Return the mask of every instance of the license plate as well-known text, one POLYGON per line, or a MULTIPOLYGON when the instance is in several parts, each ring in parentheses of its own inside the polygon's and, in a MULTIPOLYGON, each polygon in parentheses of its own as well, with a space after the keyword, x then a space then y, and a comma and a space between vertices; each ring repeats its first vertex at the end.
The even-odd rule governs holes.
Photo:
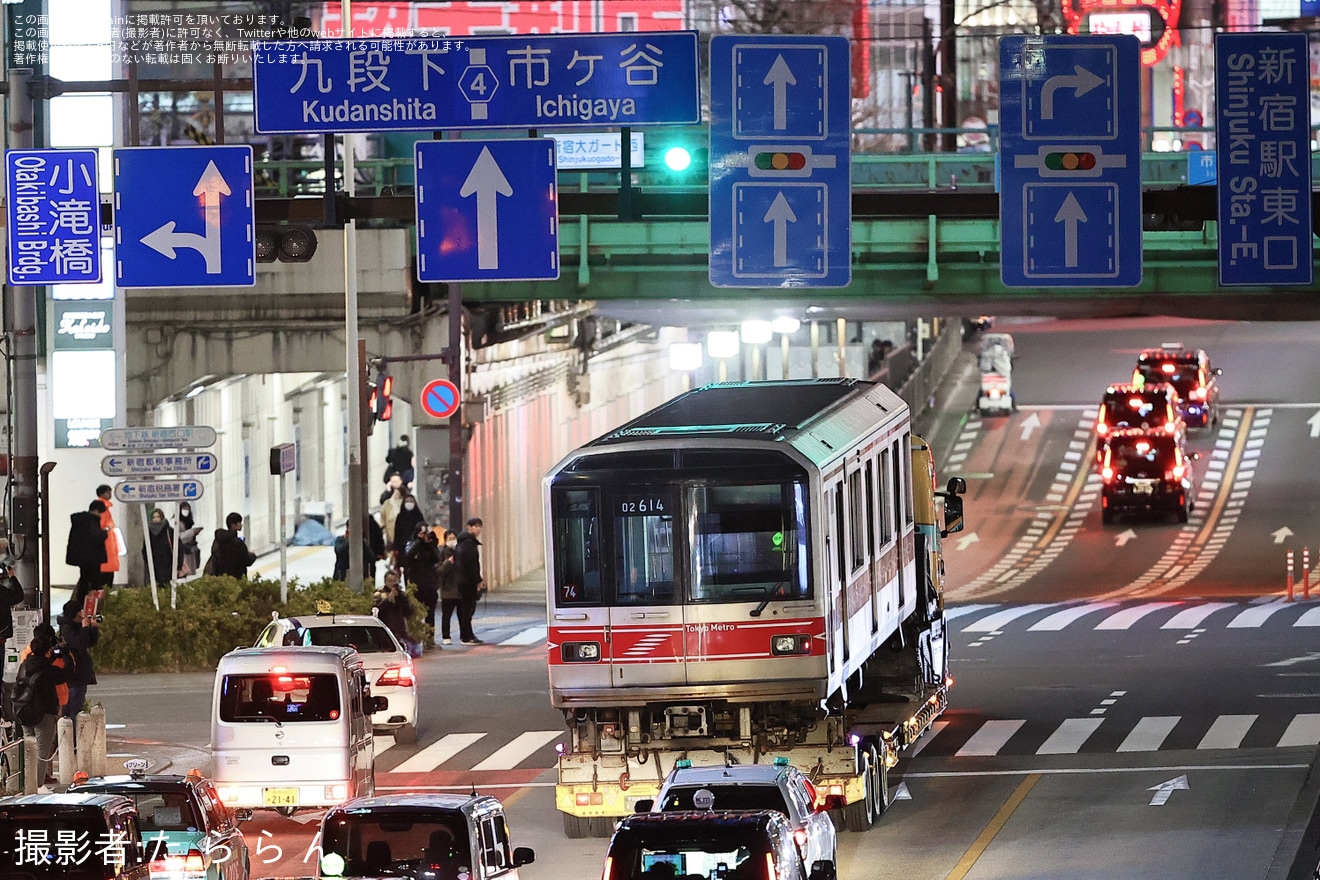
POLYGON ((1154 493, 1155 485, 1154 481, 1138 481, 1133 484, 1132 491, 1136 494, 1150 495, 1154 493))
POLYGON ((299 799, 299 793, 297 788, 265 788, 264 793, 264 805, 270 807, 297 806, 299 799))

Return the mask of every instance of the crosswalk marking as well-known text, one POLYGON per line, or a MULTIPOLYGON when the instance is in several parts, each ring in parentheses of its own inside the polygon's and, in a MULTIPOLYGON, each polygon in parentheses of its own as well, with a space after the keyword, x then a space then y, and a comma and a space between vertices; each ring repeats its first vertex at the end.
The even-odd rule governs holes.
POLYGON ((1000 607, 996 604, 974 604, 950 608, 946 609, 945 616, 946 622, 962 616, 974 613, 980 611, 1000 607))
POLYGON ((1162 629, 1182 629, 1189 630, 1197 628, 1204 620, 1216 611, 1226 608, 1235 607, 1235 603, 1217 602, 1219 603, 1210 603, 1185 609, 1174 616, 1162 626, 1162 629))
POLYGON ((545 642, 548 637, 548 627, 544 625, 530 627, 499 643, 500 645, 515 646, 532 645, 545 642))
POLYGON ((956 754, 960 757, 969 756, 992 756, 998 753, 1015 733, 1025 724, 1025 720, 991 720, 984 723, 956 754))
POLYGON ((1320 744, 1320 714, 1298 714, 1289 725, 1278 743, 1278 747, 1301 746, 1315 746, 1320 744))
POLYGON ((911 749, 907 752, 907 756, 912 757, 917 755, 947 726, 949 722, 940 720, 932 723, 925 734, 915 742, 911 749))
POLYGON ((392 735, 377 735, 373 737, 373 754, 377 758, 395 745, 395 741, 392 735))
POLYGON ((1298 620, 1293 624, 1297 627, 1313 627, 1320 626, 1320 607, 1316 607, 1308 610, 1300 616, 1298 620))
POLYGON ((990 614, 966 627, 962 632, 992 632, 1022 616, 1045 609, 1057 607, 1057 603, 1049 603, 1047 604, 1035 604, 1013 607, 990 614))
POLYGON ((1258 716, 1252 715, 1222 715, 1217 718, 1196 748, 1200 749, 1232 749, 1237 748, 1258 716))
POLYGON ((1175 606, 1179 603, 1173 602, 1153 602, 1126 608, 1111 615, 1099 623, 1094 629, 1099 630, 1124 630, 1128 629, 1143 617, 1160 609, 1175 606))
POLYGON ((1056 612, 1046 617, 1029 627, 1029 631, 1060 631, 1085 615, 1119 604, 1113 601, 1105 601, 1103 602, 1095 602, 1069 608, 1056 612))
POLYGON ((443 737, 388 771, 398 773, 419 773, 430 772, 463 750, 485 737, 487 733, 453 733, 443 737))
POLYGON ((552 731, 530 731, 521 733, 511 741, 474 767, 472 771, 507 770, 512 769, 529 757, 537 750, 563 734, 562 729, 552 731))
POLYGON ((1181 718, 1181 716, 1151 716, 1142 718, 1118 747, 1117 752, 1137 752, 1158 750, 1181 718))
POLYGON ((1075 754, 1102 723, 1103 718, 1071 718, 1065 720, 1051 735, 1036 753, 1044 755, 1053 754, 1075 754))
POLYGON ((1273 614, 1285 607, 1285 603, 1278 601, 1252 607, 1241 612, 1227 624, 1227 628, 1258 628, 1273 614))

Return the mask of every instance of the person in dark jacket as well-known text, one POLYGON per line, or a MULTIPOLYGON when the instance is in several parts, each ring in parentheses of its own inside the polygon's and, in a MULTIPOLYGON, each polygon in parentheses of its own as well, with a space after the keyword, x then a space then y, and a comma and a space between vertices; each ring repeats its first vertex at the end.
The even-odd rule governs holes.
POLYGON ((72 598, 81 601, 90 590, 101 588, 101 567, 107 560, 106 540, 108 531, 101 525, 102 516, 106 510, 104 502, 98 499, 91 502, 87 511, 70 515, 71 525, 66 548, 66 564, 79 568, 79 578, 72 598))
POLYGON ((46 631, 33 636, 27 655, 20 664, 15 687, 15 694, 31 689, 33 694, 32 703, 40 714, 39 721, 23 724, 24 729, 36 738, 38 753, 37 777, 43 786, 55 784, 50 772, 55 749, 55 735, 56 721, 61 711, 56 686, 67 681, 69 671, 53 663, 56 639, 46 631))
POLYGON ((381 622, 387 626, 400 642, 406 646, 412 641, 408 632, 407 622, 413 612, 412 603, 402 591, 400 585, 400 575, 396 570, 390 569, 384 574, 384 586, 374 593, 373 605, 381 622))
POLYGON ((68 679, 68 699, 62 711, 64 717, 75 718, 82 709, 85 701, 88 687, 97 683, 90 650, 99 640, 99 622, 94 618, 89 619, 85 617, 83 604, 72 600, 63 606, 63 611, 59 619, 59 634, 73 662, 68 679))
POLYGON ((226 529, 217 529, 211 550, 211 556, 209 561, 210 573, 217 576, 228 575, 240 580, 246 578, 248 566, 255 562, 256 554, 250 551, 240 535, 243 527, 243 517, 234 511, 226 516, 226 529))
POLYGON ((439 568, 440 560, 440 549, 435 531, 425 523, 420 523, 415 530, 415 536, 405 557, 405 574, 414 594, 427 608, 426 622, 434 624, 436 607, 439 596, 440 578, 439 568))
POLYGON ((387 465, 386 480, 388 480, 390 472, 398 473, 405 487, 411 484, 414 479, 414 469, 413 465, 414 455, 409 443, 408 435, 400 435, 399 444, 388 451, 387 456, 387 465))
POLYGON ((366 548, 369 552, 364 557, 364 571, 367 577, 374 581, 376 570, 376 562, 386 559, 386 546, 385 535, 381 525, 372 515, 368 514, 364 517, 367 525, 367 539, 366 548))
MULTIPOLYGON (((152 511, 149 526, 149 533, 151 553, 151 561, 154 568, 155 580, 158 586, 168 586, 171 581, 171 568, 173 564, 173 551, 174 531, 166 520, 164 511, 158 508, 152 511)), ((145 566, 147 557, 145 546, 141 555, 145 566)))
MULTIPOLYGON (((5 557, 0 563, 0 657, 4 656, 5 643, 14 636, 14 623, 12 609, 23 602, 25 598, 23 589, 14 572, 12 557, 5 557)), ((0 668, 0 679, 4 669, 0 668)))
POLYGON ((461 601, 461 594, 458 587, 458 573, 456 556, 457 536, 452 530, 445 530, 445 545, 439 549, 440 596, 441 602, 440 612, 441 616, 440 625, 443 645, 451 644, 450 632, 451 632, 450 622, 452 614, 459 608, 461 601))
POLYGON ((405 555, 409 545, 416 539, 419 525, 424 524, 424 516, 420 510, 415 496, 409 493, 404 493, 402 505, 395 519, 393 547, 394 557, 400 566, 405 566, 405 555))
POLYGON ((463 644, 478 645, 483 643, 472 631, 472 619, 478 599, 486 590, 481 570, 479 536, 484 525, 480 518, 474 517, 467 520, 467 528, 458 535, 456 548, 457 582, 460 595, 460 602, 457 609, 460 628, 460 637, 463 644))

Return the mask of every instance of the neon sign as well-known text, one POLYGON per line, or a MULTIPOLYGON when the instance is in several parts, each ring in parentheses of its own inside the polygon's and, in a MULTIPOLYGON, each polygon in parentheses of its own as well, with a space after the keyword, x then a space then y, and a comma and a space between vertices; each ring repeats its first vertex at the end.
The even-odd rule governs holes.
POLYGON ((1071 34, 1088 33, 1106 34, 1123 33, 1136 34, 1142 41, 1141 61, 1144 66, 1153 66, 1163 59, 1171 46, 1180 45, 1180 38, 1178 29, 1182 0, 1063 0, 1062 8, 1067 32, 1071 34), (1161 26, 1157 26, 1155 20, 1158 16, 1161 26))

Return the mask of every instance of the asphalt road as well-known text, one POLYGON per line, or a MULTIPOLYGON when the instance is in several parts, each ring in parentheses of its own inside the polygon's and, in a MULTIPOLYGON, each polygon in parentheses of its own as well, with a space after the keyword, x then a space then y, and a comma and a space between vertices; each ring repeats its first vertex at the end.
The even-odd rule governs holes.
MULTIPOLYGON (((899 798, 872 832, 839 835, 841 878, 985 880, 992 878, 1122 878, 1280 880, 1315 864, 1315 832, 1308 833, 1320 781, 1312 771, 1320 738, 1320 602, 1283 602, 1284 551, 1318 538, 1314 424, 1320 425, 1320 356, 1315 353, 1316 324, 1247 325, 1145 320, 999 325, 1017 338, 1015 381, 1021 411, 1006 419, 973 418, 965 388, 942 391, 945 413, 929 432, 941 461, 941 479, 958 472, 968 478, 967 531, 953 539, 949 559, 953 689, 950 711, 890 778, 899 798), (1225 418, 1220 428, 1193 436, 1201 492, 1191 522, 1129 521, 1103 526, 1090 458, 1094 409, 1106 382, 1126 379, 1138 349, 1173 339, 1208 349, 1221 369, 1225 418)), ((538 861, 521 872, 524 880, 599 877, 605 840, 567 841, 553 807, 553 747, 563 722, 548 705, 542 646, 490 645, 427 656, 420 668, 423 721, 417 746, 390 746, 378 755, 379 787, 489 791, 506 800, 516 844, 535 847, 538 861), (444 736, 481 733, 458 751, 444 745, 444 736)), ((125 737, 205 749, 211 677, 118 677, 97 688, 125 737)), ((253 854, 254 877, 305 875, 317 817, 309 812, 289 819, 263 814, 246 827, 251 844, 281 848, 253 854)), ((543 609, 533 601, 506 609, 505 633, 536 625, 543 609)))

